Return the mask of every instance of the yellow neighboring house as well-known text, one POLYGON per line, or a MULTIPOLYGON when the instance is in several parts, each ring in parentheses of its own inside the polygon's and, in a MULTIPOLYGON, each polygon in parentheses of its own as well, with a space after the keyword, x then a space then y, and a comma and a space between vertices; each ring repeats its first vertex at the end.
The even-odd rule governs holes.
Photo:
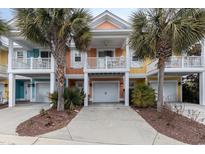
POLYGON ((6 46, 5 48, 3 44, 2 43, 0 50, 0 103, 4 103, 7 102, 8 98, 8 77, 7 73, 8 63, 8 50, 6 46))

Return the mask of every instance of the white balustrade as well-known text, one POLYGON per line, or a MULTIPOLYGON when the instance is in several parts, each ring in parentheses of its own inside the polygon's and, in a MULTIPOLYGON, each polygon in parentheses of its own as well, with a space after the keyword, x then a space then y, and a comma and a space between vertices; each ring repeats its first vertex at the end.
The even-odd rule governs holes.
POLYGON ((51 58, 13 58, 12 65, 12 69, 51 69, 51 58))
MULTIPOLYGON (((165 63, 165 68, 199 68, 204 67, 203 58, 202 56, 171 56, 173 57, 169 57, 167 61, 165 63)), ((157 69, 157 66, 158 60, 154 60, 154 61, 149 64, 148 64, 147 68, 147 72, 149 73, 157 69)))
POLYGON ((126 62, 124 57, 88 57, 87 60, 86 68, 89 69, 111 69, 122 68, 126 68, 126 62))

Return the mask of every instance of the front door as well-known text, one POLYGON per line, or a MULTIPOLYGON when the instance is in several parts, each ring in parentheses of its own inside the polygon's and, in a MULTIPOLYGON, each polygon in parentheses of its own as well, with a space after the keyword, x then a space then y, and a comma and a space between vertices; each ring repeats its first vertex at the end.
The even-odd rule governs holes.
POLYGON ((106 66, 106 57, 113 57, 114 55, 114 51, 110 50, 102 50, 98 51, 98 61, 97 62, 98 68, 105 68, 106 66))

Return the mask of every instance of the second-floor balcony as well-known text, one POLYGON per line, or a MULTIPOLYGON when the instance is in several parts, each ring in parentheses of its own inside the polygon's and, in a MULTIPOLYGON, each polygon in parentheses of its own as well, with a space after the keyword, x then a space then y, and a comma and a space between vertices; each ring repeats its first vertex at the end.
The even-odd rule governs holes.
POLYGON ((86 70, 99 71, 122 71, 126 69, 126 61, 124 57, 88 57, 85 66, 84 66, 86 70))
MULTIPOLYGON (((171 72, 173 69, 173 71, 177 69, 178 70, 177 72, 183 71, 188 72, 196 71, 196 72, 202 69, 204 69, 205 64, 204 59, 202 56, 172 56, 166 61, 165 66, 165 73, 167 69, 168 70, 171 72)), ((148 64, 147 69, 147 73, 152 73, 157 71, 158 69, 157 64, 158 66, 158 60, 155 60, 148 64)))
POLYGON ((35 71, 40 70, 50 70, 51 68, 51 58, 13 58, 12 61, 12 70, 33 70, 35 71))

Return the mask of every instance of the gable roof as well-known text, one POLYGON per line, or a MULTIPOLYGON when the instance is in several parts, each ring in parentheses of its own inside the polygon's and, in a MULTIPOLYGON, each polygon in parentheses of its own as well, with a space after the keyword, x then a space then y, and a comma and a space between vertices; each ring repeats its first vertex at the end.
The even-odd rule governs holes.
POLYGON ((90 25, 92 29, 94 29, 98 26, 104 22, 108 22, 114 25, 120 29, 129 29, 131 28, 131 24, 123 19, 119 17, 107 10, 105 10, 105 11, 93 18, 91 23, 90 25))

